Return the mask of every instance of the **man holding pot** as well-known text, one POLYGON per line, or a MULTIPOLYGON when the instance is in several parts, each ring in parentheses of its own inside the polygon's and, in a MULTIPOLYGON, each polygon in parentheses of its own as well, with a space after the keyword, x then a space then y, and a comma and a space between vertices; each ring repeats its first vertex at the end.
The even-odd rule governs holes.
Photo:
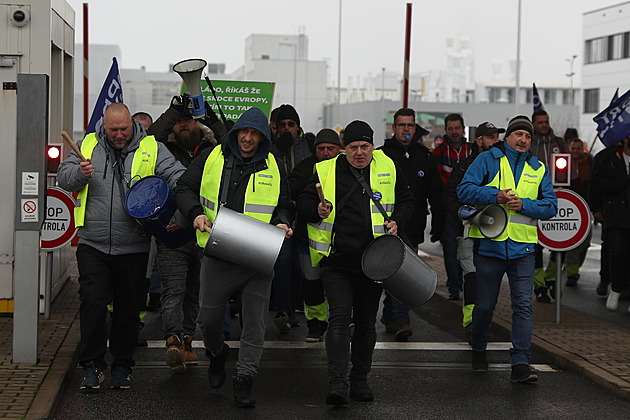
MULTIPOLYGON (((249 108, 239 119, 227 135, 227 140, 213 149, 206 149, 193 161, 180 179, 177 186, 177 200, 180 211, 192 220, 197 233, 197 245, 205 247, 219 208, 222 206, 284 229, 288 238, 292 235, 291 223, 294 211, 284 170, 270 152, 271 142, 267 117, 258 108, 249 108)), ((201 266, 198 323, 210 362, 208 374, 210 387, 216 389, 221 388, 226 378, 225 364, 230 350, 224 340, 222 325, 226 303, 235 290, 241 290, 243 327, 234 383, 234 404, 238 407, 255 407, 255 402, 251 394, 252 385, 262 354, 273 272, 269 273, 260 273, 246 267, 218 258, 204 255, 201 266)))
POLYGON ((312 266, 320 264, 320 274, 329 304, 329 326, 326 336, 326 347, 328 362, 329 386, 326 403, 332 405, 344 405, 348 403, 348 379, 347 372, 350 348, 348 329, 352 317, 356 327, 352 340, 352 368, 350 372, 350 397, 357 401, 372 401, 374 397, 366 379, 371 367, 373 350, 376 342, 376 318, 382 287, 365 276, 361 269, 361 258, 364 251, 373 239, 386 233, 400 234, 413 212, 414 199, 403 173, 394 162, 381 151, 374 151, 373 131, 369 125, 362 121, 353 121, 345 128, 343 140, 345 154, 317 163, 313 177, 297 200, 297 207, 300 217, 308 223, 309 248, 312 266), (322 204, 315 186, 320 183, 326 202, 322 204), (387 220, 378 208, 377 203, 381 204, 387 215, 387 220))

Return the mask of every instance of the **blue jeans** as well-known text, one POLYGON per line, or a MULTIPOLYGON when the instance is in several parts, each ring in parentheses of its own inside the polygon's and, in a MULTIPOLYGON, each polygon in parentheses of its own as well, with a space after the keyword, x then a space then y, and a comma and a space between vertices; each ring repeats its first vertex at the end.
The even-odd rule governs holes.
POLYGON ((408 323, 410 322, 409 313, 409 308, 401 303, 396 299, 389 294, 390 293, 385 292, 385 297, 383 301, 383 318, 393 319, 395 324, 408 323))
POLYGON ((443 247, 444 261, 447 277, 447 286, 450 295, 458 295, 462 289, 463 283, 462 273, 457 254, 458 248, 457 236, 462 236, 462 224, 457 216, 446 214, 444 218, 444 226, 441 238, 441 242, 443 247))
POLYGON ((494 310, 496 305, 503 276, 507 274, 509 282, 512 312, 512 319, 510 359, 511 365, 524 364, 529 364, 533 325, 532 296, 534 273, 535 257, 533 253, 524 257, 508 261, 475 253, 474 260, 477 272, 477 292, 476 303, 473 311, 472 332, 472 346, 474 351, 485 351, 490 335, 490 328, 494 310))

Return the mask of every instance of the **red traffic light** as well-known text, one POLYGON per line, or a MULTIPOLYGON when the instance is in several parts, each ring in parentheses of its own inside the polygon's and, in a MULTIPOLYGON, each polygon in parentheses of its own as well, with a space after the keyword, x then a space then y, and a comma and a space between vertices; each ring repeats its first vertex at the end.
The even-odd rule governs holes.
POLYGON ((553 161, 553 165, 554 166, 550 167, 551 172, 551 176, 553 185, 557 187, 562 186, 570 186, 570 169, 571 163, 569 154, 552 154, 553 161))
POLYGON ((56 173, 61 162, 61 146, 57 145, 49 145, 46 152, 47 168, 47 173, 56 173))
POLYGON ((555 164, 556 168, 560 170, 564 170, 567 166, 568 165, 568 161, 567 158, 560 156, 561 157, 556 157, 555 164))

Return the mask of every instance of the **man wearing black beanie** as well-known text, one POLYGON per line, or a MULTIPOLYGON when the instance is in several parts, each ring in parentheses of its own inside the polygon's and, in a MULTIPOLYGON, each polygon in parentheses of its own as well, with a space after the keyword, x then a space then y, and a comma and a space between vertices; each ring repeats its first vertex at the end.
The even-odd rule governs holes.
POLYGON ((401 234, 413 211, 414 199, 403 173, 397 165, 381 151, 374 150, 372 129, 365 121, 353 121, 345 128, 344 137, 345 154, 317 163, 315 173, 298 198, 297 207, 300 219, 308 223, 309 250, 312 266, 320 265, 320 275, 329 304, 329 325, 326 335, 326 349, 328 361, 329 386, 326 403, 332 405, 348 405, 348 364, 351 356, 352 366, 349 377, 350 385, 350 397, 356 401, 372 401, 374 396, 368 384, 367 376, 371 369, 372 356, 376 340, 376 317, 383 286, 368 279, 361 269, 361 256, 370 242, 390 229, 392 234, 401 234), (389 222, 381 214, 371 212, 377 201, 387 209, 389 222), (355 324, 355 330, 351 344, 348 330, 352 316, 355 324), (316 187, 320 183, 327 205, 321 204, 316 187))
MULTIPOLYGON (((275 111, 275 121, 277 129, 276 138, 271 150, 277 161, 282 162, 287 173, 291 173, 294 167, 307 158, 313 155, 314 148, 311 142, 304 136, 304 132, 300 126, 300 118, 294 107, 288 104, 282 104, 275 111)), ((293 274, 295 245, 293 239, 289 239, 284 242, 274 268, 275 274, 273 281, 274 303, 278 310, 273 322, 281 332, 289 331, 291 327, 299 327, 300 325, 295 315, 293 296, 297 295, 300 284, 300 277, 293 274)))

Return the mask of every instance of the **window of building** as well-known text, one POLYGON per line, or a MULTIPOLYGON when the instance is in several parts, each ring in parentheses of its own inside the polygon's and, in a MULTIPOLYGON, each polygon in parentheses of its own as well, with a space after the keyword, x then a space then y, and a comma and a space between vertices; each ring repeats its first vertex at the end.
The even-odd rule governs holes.
POLYGON ((563 89, 562 92, 562 104, 565 105, 572 105, 571 89, 563 89))
POLYGON ((543 103, 546 104, 555 104, 555 91, 551 89, 545 89, 543 93, 543 98, 544 96, 543 103))
POLYGON ((625 58, 630 58, 630 32, 625 32, 585 41, 584 60, 584 64, 597 63, 607 61, 617 60, 625 58))
POLYGON ((490 103, 497 103, 501 97, 501 89, 497 88, 490 88, 489 91, 488 98, 490 103))
POLYGON ((584 113, 598 113, 600 110, 599 100, 600 92, 598 87, 594 89, 585 89, 583 93, 584 99, 583 110, 584 108, 584 113))
POLYGON ((514 103, 515 98, 514 97, 514 89, 507 89, 507 95, 508 103, 514 103))
POLYGON ((608 37, 608 44, 609 42, 608 49, 609 52, 608 56, 608 60, 617 60, 623 58, 624 34, 617 34, 612 36, 608 37))

